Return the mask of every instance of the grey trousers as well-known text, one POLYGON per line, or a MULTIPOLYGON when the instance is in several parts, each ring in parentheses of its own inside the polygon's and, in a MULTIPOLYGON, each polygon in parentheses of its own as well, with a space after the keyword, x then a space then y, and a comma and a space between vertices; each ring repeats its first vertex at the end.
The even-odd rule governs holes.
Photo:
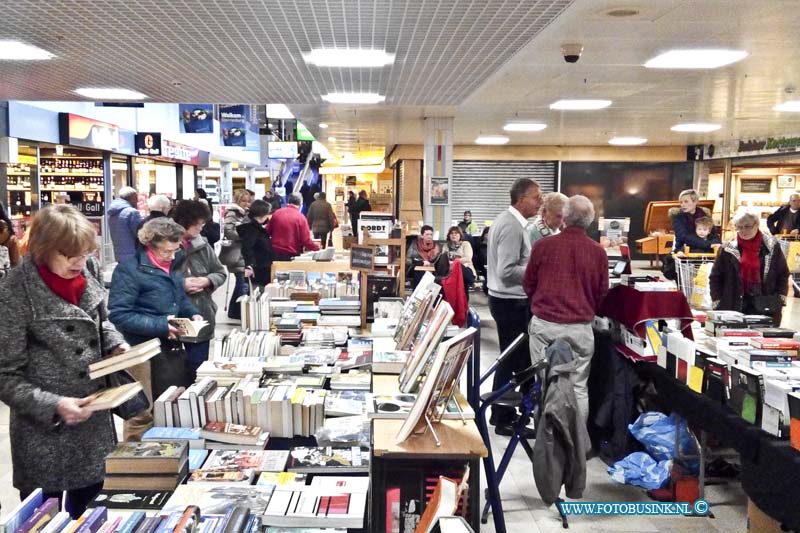
POLYGON ((573 376, 573 381, 576 399, 585 423, 588 419, 588 390, 587 386, 591 362, 594 351, 594 338, 591 323, 559 324, 543 320, 533 315, 528 325, 530 354, 532 365, 544 358, 547 347, 558 338, 563 338, 569 343, 577 360, 577 371, 573 376))

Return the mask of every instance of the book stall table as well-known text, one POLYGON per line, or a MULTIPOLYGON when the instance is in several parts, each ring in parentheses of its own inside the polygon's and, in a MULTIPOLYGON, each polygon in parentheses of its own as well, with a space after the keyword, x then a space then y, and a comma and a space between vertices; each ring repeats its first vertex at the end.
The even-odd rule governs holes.
POLYGON ((681 329, 688 338, 692 338, 690 326, 693 320, 692 311, 683 293, 679 291, 656 291, 650 292, 640 291, 626 285, 620 285, 610 290, 603 302, 600 314, 617 321, 640 336, 644 337, 645 322, 649 320, 668 319, 681 319, 681 329))
POLYGON ((372 421, 372 440, 371 479, 369 501, 369 531, 387 531, 386 519, 394 511, 398 511, 402 518, 406 513, 424 510, 428 494, 439 475, 459 479, 463 474, 465 465, 469 465, 469 487, 467 497, 459 508, 474 531, 480 531, 480 459, 487 456, 487 450, 473 420, 468 420, 466 424, 459 420, 443 420, 435 426, 441 445, 437 444, 431 432, 415 435, 400 444, 396 444, 396 437, 403 424, 403 420, 377 419, 372 421))
POLYGON ((277 271, 291 271, 300 270, 305 271, 307 275, 309 272, 318 273, 351 271, 349 260, 346 256, 344 259, 329 261, 276 261, 272 263, 271 279, 275 279, 277 271))

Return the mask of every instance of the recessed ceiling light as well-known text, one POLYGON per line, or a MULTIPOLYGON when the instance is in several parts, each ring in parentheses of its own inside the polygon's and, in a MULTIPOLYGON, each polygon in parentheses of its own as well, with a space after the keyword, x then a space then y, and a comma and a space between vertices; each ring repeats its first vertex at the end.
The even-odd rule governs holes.
POLYGON ((74 90, 75 93, 91 99, 115 101, 120 100, 141 100, 147 98, 147 96, 139 92, 133 90, 116 88, 106 88, 97 87, 93 88, 81 88, 74 90))
POLYGON ((611 17, 621 18, 634 16, 639 14, 639 10, 635 8, 618 8, 607 11, 606 14, 611 17))
POLYGON ((327 138, 328 142, 336 142, 336 137, 332 136, 331 136, 327 138))
POLYGON ((596 99, 576 99, 572 100, 568 99, 562 99, 551 104, 549 109, 558 110, 595 110, 604 108, 610 106, 612 102, 610 100, 596 99))
POLYGON ((319 128, 324 129, 328 128, 328 124, 323 122, 322 122, 318 124, 319 128))
POLYGON ((382 102, 385 100, 385 96, 374 93, 356 93, 338 92, 336 93, 330 93, 321 96, 324 101, 335 104, 374 104, 382 102))
POLYGON ((497 135, 482 135, 477 137, 475 141, 476 144, 493 145, 500 145, 509 143, 509 138, 507 136, 497 135))
POLYGON ((614 137, 607 142, 612 145, 625 146, 631 146, 644 144, 647 142, 647 138, 636 137, 614 137))
POLYGON ((515 132, 534 132, 541 131, 547 127, 547 125, 543 123, 529 122, 512 122, 505 125, 503 129, 506 131, 515 132))
POLYGON ((14 40, 0 40, 0 60, 18 61, 39 60, 46 60, 54 58, 55 55, 41 48, 18 41, 14 40))
POLYGON ((737 62, 745 58, 749 54, 745 51, 722 49, 678 49, 668 51, 653 58, 646 62, 644 66, 648 68, 677 69, 713 69, 737 62))
POLYGON ((680 132, 685 132, 702 133, 715 131, 720 129, 721 125, 710 123, 680 123, 682 124, 677 124, 671 127, 671 131, 680 132))
POLYGON ((791 101, 787 101, 773 107, 773 111, 786 112, 800 112, 800 100, 793 100, 791 101))
POLYGON ((362 67, 369 68, 382 67, 394 63, 395 54, 390 54, 383 50, 371 49, 343 49, 334 48, 330 49, 313 49, 309 54, 303 54, 303 59, 308 63, 322 67, 350 67, 357 68, 362 67))

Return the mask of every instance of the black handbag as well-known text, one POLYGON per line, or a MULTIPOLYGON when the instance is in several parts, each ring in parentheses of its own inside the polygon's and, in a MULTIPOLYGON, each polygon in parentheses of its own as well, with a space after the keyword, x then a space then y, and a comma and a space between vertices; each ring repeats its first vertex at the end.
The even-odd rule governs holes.
POLYGON ((756 314, 772 316, 779 312, 783 306, 783 301, 780 295, 776 294, 769 295, 755 295, 751 297, 752 299, 751 310, 756 314))
MULTIPOLYGON (((150 408, 150 403, 144 390, 140 390, 139 392, 127 401, 112 409, 112 413, 118 416, 124 420, 129 420, 150 408)), ((126 370, 122 369, 106 376, 106 386, 110 388, 116 387, 136 382, 133 376, 126 370)), ((102 310, 102 306, 98 306, 99 325, 98 330, 100 338, 100 343, 101 353, 105 345, 103 329, 104 316, 102 310)))
POLYGON ((152 397, 157 398, 168 388, 173 385, 182 386, 189 386, 193 381, 188 380, 187 372, 188 368, 187 362, 187 354, 182 342, 170 339, 161 339, 161 352, 155 356, 150 360, 151 368, 152 397))

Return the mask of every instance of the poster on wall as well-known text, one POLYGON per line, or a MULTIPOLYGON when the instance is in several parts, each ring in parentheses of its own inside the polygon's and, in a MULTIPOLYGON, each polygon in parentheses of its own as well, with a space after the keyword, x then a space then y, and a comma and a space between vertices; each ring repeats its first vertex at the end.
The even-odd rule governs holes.
POLYGON ((430 177, 430 205, 447 205, 449 202, 449 179, 446 177, 430 177))
POLYGON ((188 133, 213 133, 213 104, 179 104, 179 118, 183 132, 188 133))
POLYGON ((219 105, 220 129, 220 134, 222 146, 246 147, 247 143, 247 134, 249 118, 248 105, 219 105))
POLYGON ((796 181, 796 175, 777 175, 777 187, 783 189, 794 189, 796 181))

